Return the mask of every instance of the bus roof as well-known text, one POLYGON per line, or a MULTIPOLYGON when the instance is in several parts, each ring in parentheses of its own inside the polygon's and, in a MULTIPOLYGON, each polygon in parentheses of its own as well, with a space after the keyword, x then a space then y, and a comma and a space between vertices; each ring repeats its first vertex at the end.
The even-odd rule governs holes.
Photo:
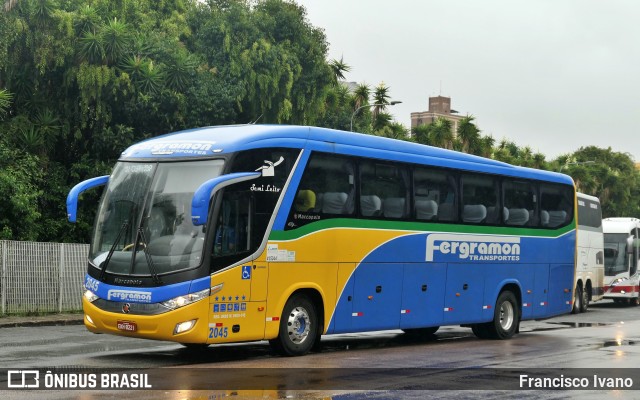
POLYGON ((636 218, 621 217, 603 218, 603 233, 623 233, 630 234, 631 230, 637 227, 640 228, 640 220, 636 218))
POLYGON ((564 174, 521 167, 481 157, 445 149, 376 136, 317 127, 278 125, 231 125, 199 128, 172 133, 152 138, 133 145, 123 152, 120 161, 170 161, 180 159, 211 158, 219 154, 226 154, 255 148, 276 147, 295 148, 396 161, 422 164, 535 179, 573 185, 572 179, 564 174))

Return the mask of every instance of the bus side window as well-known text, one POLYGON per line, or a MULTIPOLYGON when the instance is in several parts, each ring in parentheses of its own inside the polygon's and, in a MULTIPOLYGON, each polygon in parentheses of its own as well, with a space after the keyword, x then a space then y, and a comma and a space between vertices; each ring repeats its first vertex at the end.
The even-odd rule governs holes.
POLYGON ((456 180, 453 174, 443 170, 419 167, 414 169, 413 174, 414 198, 414 211, 415 219, 419 221, 427 221, 452 222, 457 220, 457 209, 456 180))
POLYGON ((290 210, 285 229, 287 230, 294 229, 312 222, 322 219, 341 217, 353 215, 355 207, 355 172, 354 163, 346 157, 320 153, 314 153, 310 158, 298 187, 293 205, 290 210))
POLYGON ((540 226, 548 228, 558 228, 569 224, 573 219, 573 188, 566 186, 547 184, 540 185, 540 226))
POLYGON ((400 165, 387 164, 381 163, 371 160, 364 160, 360 162, 360 196, 359 203, 361 216, 366 217, 382 217, 388 219, 403 219, 409 217, 409 175, 407 169, 400 165))
POLYGON ((498 182, 496 178, 490 176, 466 174, 462 176, 462 221, 466 223, 477 224, 499 224, 503 217, 499 207, 497 194, 498 182))
POLYGON ((528 182, 518 181, 504 180, 503 185, 504 223, 509 226, 534 226, 538 225, 536 194, 535 187, 532 183, 528 182))

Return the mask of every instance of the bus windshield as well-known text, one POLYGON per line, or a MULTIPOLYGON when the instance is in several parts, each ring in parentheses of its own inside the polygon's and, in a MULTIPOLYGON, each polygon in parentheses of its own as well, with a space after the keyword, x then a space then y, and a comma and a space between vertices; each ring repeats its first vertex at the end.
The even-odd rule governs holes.
POLYGON ((205 181, 220 175, 224 165, 223 159, 193 162, 153 163, 119 162, 114 169, 98 212, 90 253, 90 259, 93 265, 106 272, 122 275, 148 276, 197 267, 201 264, 204 240, 204 227, 192 225, 191 212, 191 203, 194 191, 205 181))
POLYGON ((605 276, 615 276, 628 270, 628 257, 626 249, 628 235, 621 233, 604 234, 605 276))

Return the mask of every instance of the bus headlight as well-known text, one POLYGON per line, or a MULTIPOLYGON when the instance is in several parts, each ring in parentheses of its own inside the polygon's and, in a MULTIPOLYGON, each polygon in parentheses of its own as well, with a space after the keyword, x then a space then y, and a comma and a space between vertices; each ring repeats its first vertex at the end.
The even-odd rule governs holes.
POLYGON ((616 286, 626 281, 628 279, 626 278, 616 278, 611 284, 611 286, 616 286))
POLYGON ((210 295, 210 289, 208 288, 198 292, 176 297, 176 298, 161 302, 163 306, 171 310, 179 308, 206 298, 210 295))
POLYGON ((91 303, 98 299, 99 297, 92 292, 92 291, 85 289, 84 296, 87 301, 91 303))

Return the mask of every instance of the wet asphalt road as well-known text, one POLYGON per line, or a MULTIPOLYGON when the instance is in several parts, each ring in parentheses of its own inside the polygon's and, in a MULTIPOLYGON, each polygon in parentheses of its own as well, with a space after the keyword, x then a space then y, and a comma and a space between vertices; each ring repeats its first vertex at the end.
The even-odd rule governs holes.
MULTIPOLYGON (((177 344, 91 334, 81 326, 59 326, 0 329, 0 367, 5 368, 57 368, 61 367, 132 368, 187 367, 197 369, 199 373, 216 375, 234 368, 241 368, 249 377, 259 368, 286 373, 318 368, 330 374, 368 371, 356 383, 293 391, 273 390, 197 391, 159 390, 130 392, 116 391, 71 392, 55 391, 8 391, 0 394, 3 399, 42 398, 62 399, 67 398, 98 399, 120 398, 215 399, 229 397, 242 398, 331 398, 345 400, 395 398, 441 398, 444 392, 459 399, 474 398, 557 398, 578 397, 585 399, 606 396, 617 398, 640 398, 640 378, 634 382, 634 391, 607 390, 601 391, 557 391, 487 390, 487 379, 496 379, 496 388, 501 388, 497 383, 517 379, 500 372, 509 368, 524 372, 538 368, 554 368, 552 374, 571 374, 572 368, 636 368, 640 360, 640 307, 626 307, 603 301, 593 305, 587 313, 563 316, 543 321, 522 322, 520 334, 508 341, 478 340, 467 327, 442 327, 434 337, 419 339, 410 338, 398 331, 328 336, 323 339, 322 351, 302 357, 290 358, 274 355, 266 342, 214 346, 194 353, 177 344), (394 390, 394 388, 412 389, 411 379, 400 380, 383 376, 387 369, 413 368, 410 373, 426 368, 445 369, 433 382, 447 389, 470 389, 459 391, 394 390), (485 378, 478 391, 472 382, 478 368, 499 372, 497 377, 485 378), (461 368, 473 368, 470 373, 459 374, 461 368)), ((423 374, 418 379, 434 379, 423 374)))

